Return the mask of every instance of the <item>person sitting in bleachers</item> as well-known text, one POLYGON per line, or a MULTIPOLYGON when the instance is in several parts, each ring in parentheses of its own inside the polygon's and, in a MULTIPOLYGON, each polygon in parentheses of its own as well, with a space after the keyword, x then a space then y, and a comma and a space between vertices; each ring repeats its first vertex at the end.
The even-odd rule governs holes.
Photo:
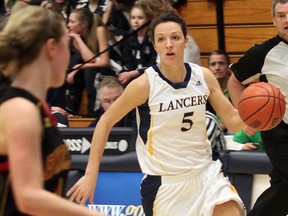
MULTIPOLYGON (((100 118, 105 112, 117 99, 122 93, 124 88, 123 87, 119 81, 114 77, 105 77, 100 83, 98 98, 100 102, 100 107, 96 112, 96 118, 92 123, 87 126, 90 127, 95 127, 97 124, 100 118)), ((136 126, 135 117, 135 112, 133 111, 126 116, 113 126, 116 127, 126 126, 129 127, 134 127, 136 126)))
POLYGON ((110 16, 112 9, 113 5, 113 1, 111 0, 78 0, 78 2, 76 6, 76 8, 85 8, 89 9, 92 13, 97 13, 102 19, 103 23, 105 23, 106 24, 110 16))
MULTIPOLYGON (((68 74, 66 80, 69 85, 69 98, 70 103, 66 104, 70 110, 78 114, 82 98, 83 89, 86 88, 88 97, 87 116, 90 117, 94 117, 95 105, 96 94, 97 94, 95 85, 94 84, 96 73, 110 73, 109 65, 109 52, 102 52, 108 49, 108 45, 107 30, 100 17, 96 14, 94 14, 86 8, 74 9, 70 15, 68 24, 69 34, 71 38, 71 54, 70 67, 72 71, 68 74), (100 54, 96 57, 94 56, 100 54), (86 63, 82 65, 85 61, 86 63)), ((110 75, 113 75, 112 71, 110 75)))
POLYGON ((107 26, 109 29, 114 35, 116 41, 120 41, 125 36, 131 32, 131 26, 129 22, 130 12, 132 7, 133 7, 135 0, 112 0, 113 2, 112 12, 111 13, 107 23, 107 26))
MULTIPOLYGON (((230 58, 227 53, 221 50, 215 50, 209 54, 209 57, 208 62, 209 68, 214 75, 218 82, 225 97, 230 100, 229 90, 228 92, 227 84, 231 74, 231 72, 229 68, 230 62, 230 58)), ((222 122, 220 118, 216 115, 218 119, 225 134, 230 134, 229 130, 228 132, 226 128, 226 127, 222 122)), ((212 107, 208 101, 207 105, 207 110, 215 114, 216 113, 214 109, 212 107)))
POLYGON ((156 64, 157 53, 154 49, 150 36, 148 33, 148 24, 153 17, 150 12, 146 4, 144 4, 140 1, 136 1, 130 12, 130 24, 132 28, 135 32, 124 40, 120 47, 121 53, 122 51, 122 56, 124 71, 119 74, 118 79, 123 85, 127 85, 131 80, 139 75, 139 69, 151 66, 156 64))

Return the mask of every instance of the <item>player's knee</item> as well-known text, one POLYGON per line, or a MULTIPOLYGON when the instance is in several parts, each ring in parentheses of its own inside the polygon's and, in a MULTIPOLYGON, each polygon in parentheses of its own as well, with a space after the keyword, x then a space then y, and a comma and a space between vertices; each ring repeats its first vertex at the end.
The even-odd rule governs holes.
POLYGON ((231 201, 226 202, 215 206, 213 213, 213 216, 232 216, 230 215, 237 216, 244 216, 245 214, 244 212, 245 210, 239 206, 239 204, 235 201, 231 200, 231 201))

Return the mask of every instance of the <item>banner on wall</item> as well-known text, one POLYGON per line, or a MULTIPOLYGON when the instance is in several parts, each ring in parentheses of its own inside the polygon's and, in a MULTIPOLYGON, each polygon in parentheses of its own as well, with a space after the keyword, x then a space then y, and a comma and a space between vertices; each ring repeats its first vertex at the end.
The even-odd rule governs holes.
MULTIPOLYGON (((107 141, 104 152, 104 155, 121 155, 130 152, 135 151, 135 145, 136 137, 137 133, 136 128, 126 127, 116 127, 112 128, 107 141)), ((89 155, 94 128, 72 128, 59 128, 61 134, 65 143, 69 150, 70 154, 75 155, 89 155)))
POLYGON ((108 216, 143 216, 145 215, 141 204, 140 185, 143 175, 142 173, 134 172, 99 172, 98 180, 94 195, 94 204, 90 204, 88 201, 86 204, 91 210, 99 211, 104 213, 108 216))

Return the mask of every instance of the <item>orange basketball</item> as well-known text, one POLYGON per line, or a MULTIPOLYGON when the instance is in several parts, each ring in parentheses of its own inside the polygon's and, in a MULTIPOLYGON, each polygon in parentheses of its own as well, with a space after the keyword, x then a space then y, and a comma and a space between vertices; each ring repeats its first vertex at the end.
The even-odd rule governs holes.
POLYGON ((240 116, 244 123, 254 129, 263 131, 271 129, 278 125, 281 121, 284 115, 286 108, 285 96, 281 93, 280 89, 268 83, 262 82, 254 83, 249 85, 241 94, 238 106, 238 111, 240 116))

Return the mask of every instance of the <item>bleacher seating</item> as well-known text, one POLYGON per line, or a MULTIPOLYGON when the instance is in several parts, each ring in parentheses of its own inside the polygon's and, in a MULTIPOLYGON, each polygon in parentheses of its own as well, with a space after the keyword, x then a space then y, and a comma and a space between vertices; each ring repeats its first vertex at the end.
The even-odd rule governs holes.
MULTIPOLYGON (((236 62, 244 53, 244 52, 254 44, 262 42, 277 34, 272 22, 271 15, 271 0, 223 0, 219 1, 211 0, 187 0, 187 3, 183 5, 179 8, 179 11, 184 18, 188 26, 188 32, 195 40, 201 52, 201 65, 207 67, 208 65, 208 54, 213 51, 221 48, 219 45, 219 41, 224 41, 225 50, 230 57, 231 63, 236 62), (221 3, 222 1, 223 27, 224 31, 223 38, 220 38, 218 33, 219 29, 217 15, 217 4, 221 3)), ((85 113, 86 100, 84 95, 83 105, 80 113, 85 113)))

